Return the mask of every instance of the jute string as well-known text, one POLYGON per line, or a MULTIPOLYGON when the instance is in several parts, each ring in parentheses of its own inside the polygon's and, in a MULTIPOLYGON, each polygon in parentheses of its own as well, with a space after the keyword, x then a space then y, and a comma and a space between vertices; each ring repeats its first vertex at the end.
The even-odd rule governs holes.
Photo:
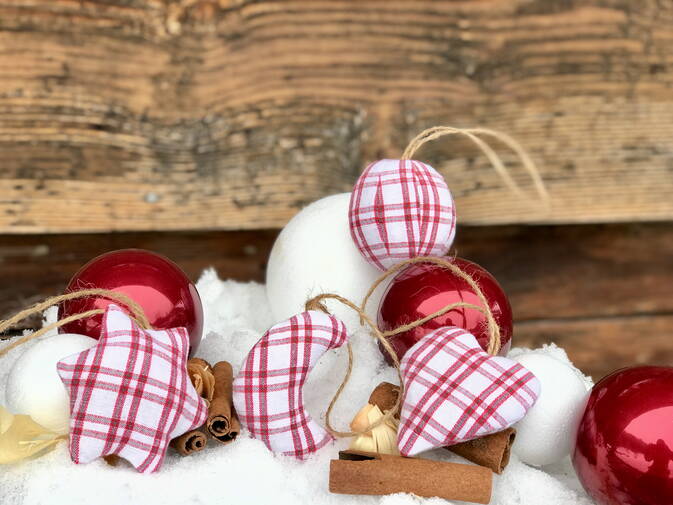
MULTIPOLYGON (((0 334, 31 315, 44 312, 48 308, 66 301, 90 297, 103 297, 120 303, 130 310, 132 316, 140 326, 146 329, 152 328, 141 306, 127 295, 114 291, 102 289, 86 289, 49 298, 32 306, 20 312, 8 319, 0 322, 0 334)), ((82 313, 74 314, 50 324, 30 334, 24 336, 13 341, 8 345, 0 349, 0 357, 4 356, 11 350, 52 330, 72 322, 105 313, 103 309, 93 309, 82 313)))
POLYGON ((441 309, 420 319, 386 332, 382 334, 384 338, 390 337, 410 330, 422 325, 435 318, 457 308, 469 308, 478 310, 485 315, 489 333, 489 344, 487 352, 492 355, 498 355, 501 346, 500 337, 500 329, 491 311, 485 296, 475 280, 467 273, 450 261, 442 258, 432 257, 415 257, 395 265, 382 274, 370 287, 364 298, 360 309, 363 314, 369 300, 378 287, 387 279, 410 265, 421 263, 432 263, 451 271, 455 275, 466 282, 475 293, 481 303, 481 307, 467 302, 459 302, 447 305, 441 309))
POLYGON ((484 153, 510 190, 521 197, 523 201, 528 203, 533 201, 524 192, 519 185, 513 178, 500 157, 480 136, 490 136, 500 141, 511 149, 519 158, 524 168, 531 178, 536 192, 543 207, 548 210, 550 206, 550 198, 545 185, 535 164, 527 153, 517 141, 503 132, 482 128, 463 129, 445 126, 436 126, 423 131, 410 141, 403 153, 402 159, 412 159, 418 150, 426 143, 447 135, 457 135, 467 137, 484 153))
MULTIPOLYGON (((400 381, 400 393, 393 408, 385 413, 383 417, 360 432, 342 432, 333 428, 330 421, 330 415, 351 376, 353 364, 353 353, 351 344, 347 343, 348 357, 348 366, 344 377, 329 405, 326 414, 326 427, 335 437, 351 437, 366 433, 388 421, 399 411, 404 394, 404 387, 399 360, 387 339, 422 325, 433 319, 458 308, 467 308, 477 310, 484 314, 486 318, 489 336, 487 352, 491 355, 497 355, 501 348, 500 329, 493 315, 487 300, 477 283, 470 275, 448 260, 435 257, 415 257, 397 264, 386 271, 374 282, 366 294, 360 307, 348 300, 336 294, 328 293, 317 296, 306 303, 306 310, 320 310, 329 313, 322 300, 333 299, 349 307, 359 314, 361 323, 369 326, 374 336, 392 359, 400 381), (448 270, 467 283, 479 299, 481 306, 464 302, 452 303, 429 315, 389 331, 383 332, 373 323, 366 313, 366 306, 376 289, 387 279, 408 266, 421 263, 432 263, 448 270)), ((484 153, 510 190, 527 202, 532 202, 513 178, 500 157, 480 136, 487 136, 495 138, 507 146, 517 155, 532 181, 540 202, 548 211, 550 204, 550 198, 538 169, 528 154, 518 142, 508 135, 498 131, 482 128, 464 129, 445 126, 436 126, 425 130, 412 139, 402 154, 402 159, 408 160, 413 158, 417 151, 426 143, 447 135, 459 135, 467 137, 484 153)))
POLYGON ((500 350, 500 330, 481 289, 472 277, 454 264, 445 259, 433 257, 417 257, 402 262, 390 268, 372 284, 360 307, 349 300, 337 294, 327 293, 319 295, 306 302, 305 310, 319 310, 330 313, 322 301, 330 299, 335 300, 357 312, 361 322, 367 325, 376 339, 390 357, 397 372, 400 383, 400 391, 395 404, 390 410, 386 411, 382 417, 361 431, 351 431, 343 432, 335 429, 332 425, 330 419, 332 411, 349 380, 353 370, 353 352, 351 344, 347 342, 348 364, 344 378, 335 393, 327 409, 325 416, 326 427, 333 436, 342 438, 355 436, 366 433, 392 419, 399 410, 404 396, 404 385, 398 357, 387 338, 420 326, 432 319, 457 308, 468 308, 477 310, 483 313, 487 320, 489 335, 488 354, 497 355, 500 350), (462 302, 449 304, 434 313, 407 324, 386 332, 382 332, 366 313, 366 305, 371 296, 384 280, 410 265, 420 263, 430 263, 438 265, 449 270, 468 284, 476 294, 483 306, 462 302))
MULTIPOLYGON (((317 296, 307 301, 305 306, 306 310, 320 310, 328 314, 328 310, 322 302, 329 299, 333 299, 357 312, 362 320, 367 324, 376 338, 382 345, 393 361, 401 384, 402 384, 402 378, 399 361, 395 352, 390 344, 383 336, 376 324, 355 304, 349 300, 339 295, 331 293, 326 293, 317 296)), ((343 438, 356 436, 369 431, 391 419, 399 409, 401 403, 402 391, 398 397, 395 406, 390 410, 384 413, 383 417, 379 419, 361 432, 351 431, 344 432, 336 430, 332 425, 330 419, 333 408, 341 395, 350 378, 353 367, 353 353, 351 343, 347 342, 348 358, 348 366, 344 378, 339 386, 328 407, 325 416, 325 421, 326 427, 334 436, 343 438)))

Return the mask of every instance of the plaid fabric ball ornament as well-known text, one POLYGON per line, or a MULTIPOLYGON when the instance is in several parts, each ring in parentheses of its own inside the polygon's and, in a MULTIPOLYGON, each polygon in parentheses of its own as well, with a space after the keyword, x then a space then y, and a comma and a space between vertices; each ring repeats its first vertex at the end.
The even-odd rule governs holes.
POLYGON ((443 327, 429 334, 407 351, 401 363, 405 392, 400 414, 400 424, 398 434, 398 447, 403 456, 413 456, 431 449, 452 445, 504 430, 519 421, 534 404, 540 393, 540 384, 537 378, 520 364, 503 357, 495 357, 484 352, 473 335, 458 327, 443 327))
POLYGON ((349 211, 349 219, 352 238, 365 259, 380 270, 385 270, 404 260, 420 256, 443 256, 448 252, 455 235, 456 217, 453 199, 444 178, 432 167, 419 161, 385 159, 370 164, 357 181, 352 192, 349 211))
POLYGON ((303 402, 303 385, 308 375, 319 359, 327 350, 340 347, 347 341, 346 327, 342 322, 332 316, 316 311, 307 311, 274 326, 258 341, 247 356, 233 385, 233 401, 240 420, 252 437, 262 440, 271 451, 300 459, 304 459, 330 442, 333 438, 324 428, 316 423, 305 410, 303 402))
POLYGON ((57 363, 57 370, 70 396, 70 454, 74 463, 87 463, 99 457, 115 454, 127 460, 141 473, 158 471, 163 462, 170 440, 203 424, 207 417, 207 407, 194 388, 187 374, 187 356, 189 348, 189 338, 185 327, 165 330, 143 330, 119 307, 110 304, 104 314, 100 339, 95 347, 63 359, 57 363))

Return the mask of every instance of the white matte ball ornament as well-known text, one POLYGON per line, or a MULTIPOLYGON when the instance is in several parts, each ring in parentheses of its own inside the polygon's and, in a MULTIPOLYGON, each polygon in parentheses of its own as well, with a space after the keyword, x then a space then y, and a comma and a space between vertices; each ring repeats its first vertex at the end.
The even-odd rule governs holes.
POLYGON ((6 389, 6 398, 9 410, 16 414, 26 414, 43 427, 60 434, 67 434, 69 430, 70 411, 68 394, 56 370, 57 362, 65 357, 81 352, 92 347, 98 342, 94 339, 80 334, 60 334, 40 341, 20 356, 9 373, 6 389))
MULTIPOLYGON (((309 205, 290 220, 278 237, 271 251, 267 269, 267 295, 275 321, 284 320, 304 311, 306 301, 316 295, 329 292, 343 296, 356 304, 360 303, 371 285, 380 274, 378 270, 365 261, 354 244, 350 234, 348 216, 350 193, 344 193, 323 198, 309 205)), ((344 322, 350 332, 359 327, 359 318, 353 310, 333 301, 327 301, 326 305, 333 315, 344 322)), ((374 314, 378 305, 378 299, 375 295, 368 303, 369 313, 374 314)), ((378 298, 384 290, 378 289, 378 298)))
POLYGON ((542 466, 554 463, 569 455, 574 445, 578 426, 584 411, 589 393, 582 378, 575 370, 566 364, 549 356, 537 353, 526 353, 513 358, 534 374, 541 383, 541 393, 537 401, 524 418, 514 426, 517 431, 516 437, 512 450, 524 463, 535 466, 542 466))
POLYGON ((352 238, 363 256, 374 266, 383 271, 408 259, 420 256, 443 256, 449 251, 455 236, 456 218, 454 202, 444 178, 431 166, 416 160, 383 159, 371 164, 367 167, 354 186, 349 211, 349 220, 352 238))

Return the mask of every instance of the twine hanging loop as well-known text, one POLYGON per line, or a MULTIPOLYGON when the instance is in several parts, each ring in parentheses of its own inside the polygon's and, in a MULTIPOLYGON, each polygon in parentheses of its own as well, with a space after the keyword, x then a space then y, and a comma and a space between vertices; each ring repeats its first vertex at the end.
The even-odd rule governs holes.
POLYGON ((360 431, 350 431, 344 432, 336 430, 332 425, 330 419, 332 411, 349 380, 352 373, 354 357, 351 344, 347 342, 348 364, 345 376, 334 395, 327 409, 325 416, 325 425, 333 436, 342 438, 355 436, 367 433, 391 419, 399 412, 404 395, 404 384, 399 359, 387 338, 422 325, 434 318, 458 308, 467 308, 477 310, 485 315, 489 332, 489 343, 487 352, 492 355, 497 355, 501 349, 500 336, 500 329, 493 315, 485 295, 474 279, 466 272, 447 259, 432 257, 417 257, 402 262, 390 268, 373 283, 359 307, 349 300, 339 295, 332 293, 325 293, 312 298, 305 303, 305 310, 319 310, 325 313, 330 314, 324 302, 330 299, 337 301, 358 313, 361 323, 370 328, 372 334, 390 357, 396 370, 400 384, 400 391, 395 404, 391 409, 386 411, 380 419, 360 431), (373 293, 385 280, 408 266, 421 263, 428 263, 435 264, 450 271, 455 275, 465 281, 476 294, 482 306, 463 302, 449 304, 434 313, 407 324, 386 332, 382 332, 366 313, 366 306, 373 293))
POLYGON ((508 188, 526 203, 535 203, 535 207, 540 206, 547 212, 551 209, 551 199, 537 167, 524 148, 513 138, 505 133, 485 128, 473 128, 467 129, 445 126, 434 126, 423 131, 411 140, 402 155, 402 159, 412 159, 420 148, 426 143, 447 135, 456 135, 466 137, 480 149, 488 159, 495 170, 501 177, 508 188), (537 201, 528 196, 514 179, 500 157, 487 142, 482 139, 483 136, 495 138, 507 146, 516 154, 532 181, 535 190, 538 196, 537 201))
MULTIPOLYGON (((109 290, 96 288, 76 291, 48 298, 20 312, 8 319, 0 322, 0 334, 26 318, 34 314, 40 314, 49 308, 63 302, 82 298, 103 297, 121 304, 128 309, 132 318, 144 329, 151 329, 150 323, 141 306, 126 294, 109 290)), ((38 330, 15 340, 0 350, 0 357, 6 355, 9 351, 48 332, 72 322, 105 313, 103 309, 93 309, 84 312, 72 315, 45 326, 38 330)))

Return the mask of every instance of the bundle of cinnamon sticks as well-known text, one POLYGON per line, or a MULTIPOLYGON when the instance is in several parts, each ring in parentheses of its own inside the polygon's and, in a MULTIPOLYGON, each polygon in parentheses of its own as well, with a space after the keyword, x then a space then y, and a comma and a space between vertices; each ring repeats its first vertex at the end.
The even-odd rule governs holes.
POLYGON ((188 374, 198 394, 208 402, 208 416, 204 425, 196 429, 190 431, 171 441, 171 446, 184 456, 203 450, 207 445, 209 437, 224 444, 234 441, 240 432, 240 423, 233 406, 232 392, 233 372, 231 365, 225 361, 221 361, 212 366, 202 358, 193 358, 188 361, 188 374))
MULTIPOLYGON (((490 468, 495 474, 501 474, 509 462, 512 445, 514 441, 516 432, 512 427, 506 430, 469 441, 446 447, 450 451, 478 465, 490 468)), ((384 412, 393 408, 396 403, 399 392, 399 387, 387 382, 383 382, 376 387, 370 396, 369 403, 377 406, 384 412)), ((395 417, 399 419, 399 412, 395 417)))
MULTIPOLYGON (((358 494, 381 495, 405 492, 427 497, 438 497, 450 500, 459 500, 478 503, 486 503, 490 501, 492 486, 492 473, 500 474, 508 464, 516 430, 510 428, 501 432, 445 448, 476 464, 470 465, 355 451, 341 451, 338 460, 331 461, 329 487, 331 492, 343 494, 358 494)), ((400 388, 384 381, 372 392, 368 403, 377 407, 383 412, 391 409, 396 403, 400 388)))

